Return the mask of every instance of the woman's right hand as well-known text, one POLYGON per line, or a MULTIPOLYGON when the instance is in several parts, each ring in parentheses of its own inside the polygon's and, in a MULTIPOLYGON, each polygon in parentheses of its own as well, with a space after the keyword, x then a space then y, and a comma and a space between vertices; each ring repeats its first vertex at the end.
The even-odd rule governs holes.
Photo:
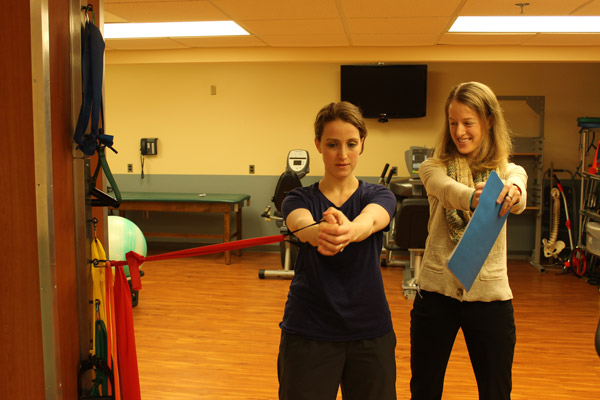
POLYGON ((475 191, 472 197, 470 205, 472 209, 474 209, 478 206, 479 200, 480 197, 483 191, 484 185, 485 187, 485 182, 480 182, 475 185, 475 191))

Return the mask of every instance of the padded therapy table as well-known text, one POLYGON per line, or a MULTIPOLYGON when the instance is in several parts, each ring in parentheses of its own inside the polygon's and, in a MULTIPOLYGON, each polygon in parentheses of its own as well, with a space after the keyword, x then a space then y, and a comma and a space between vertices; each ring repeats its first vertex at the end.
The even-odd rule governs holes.
MULTIPOLYGON (((237 241, 242 239, 242 210, 245 201, 249 206, 250 195, 246 194, 182 193, 136 192, 121 192, 122 200, 117 210, 124 211, 136 210, 147 213, 151 211, 185 213, 223 213, 223 234, 205 233, 185 233, 163 232, 144 232, 144 236, 151 237, 199 238, 197 239, 215 238, 220 239, 224 242, 228 242, 235 237, 237 241), (236 220, 236 232, 231 232, 231 213, 235 214, 236 220)), ((225 264, 231 264, 231 251, 225 251, 225 264)), ((241 255, 241 250, 237 250, 236 254, 241 255)))

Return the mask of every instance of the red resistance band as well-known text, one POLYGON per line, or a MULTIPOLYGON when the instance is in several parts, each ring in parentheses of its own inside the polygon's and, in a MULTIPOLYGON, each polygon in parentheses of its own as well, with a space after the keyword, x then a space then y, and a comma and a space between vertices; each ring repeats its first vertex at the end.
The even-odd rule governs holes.
POLYGON ((137 290, 141 290, 141 279, 139 270, 139 266, 146 261, 155 261, 196 256, 201 255, 216 253, 240 249, 260 245, 276 243, 284 241, 286 235, 276 235, 222 243, 160 254, 146 257, 132 251, 126 253, 126 261, 110 261, 111 266, 117 266, 128 265, 129 267, 132 289, 137 290))

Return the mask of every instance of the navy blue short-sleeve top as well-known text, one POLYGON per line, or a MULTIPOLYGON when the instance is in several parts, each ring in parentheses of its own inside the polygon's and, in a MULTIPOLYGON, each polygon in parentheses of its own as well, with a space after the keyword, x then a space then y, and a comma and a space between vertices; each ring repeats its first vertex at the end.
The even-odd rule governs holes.
MULTIPOLYGON (((320 340, 335 341, 360 340, 382 336, 392 329, 391 315, 385 294, 380 265, 380 256, 383 238, 383 231, 377 231, 363 241, 350 243, 343 251, 333 256, 325 256, 317 252, 316 247, 304 242, 300 247, 294 269, 295 274, 290 286, 281 327, 284 331, 320 340)), ((396 207, 396 199, 394 194, 384 186, 360 181, 358 188, 353 194, 341 207, 336 207, 351 221, 358 216, 367 205, 374 203, 383 207, 389 214, 392 220, 396 207)), ((324 196, 316 183, 310 186, 294 189, 285 198, 282 205, 282 212, 285 219, 294 210, 301 208, 309 210, 315 221, 321 220, 323 212, 334 205, 324 196)))

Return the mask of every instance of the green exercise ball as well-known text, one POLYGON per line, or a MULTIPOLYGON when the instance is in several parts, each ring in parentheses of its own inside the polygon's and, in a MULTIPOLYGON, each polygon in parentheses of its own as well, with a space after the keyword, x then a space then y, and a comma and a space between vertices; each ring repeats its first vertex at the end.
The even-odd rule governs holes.
MULTIPOLYGON (((125 261, 127 252, 133 251, 143 256, 147 256, 147 244, 144 235, 137 225, 131 221, 123 217, 109 214, 108 219, 109 259, 116 261, 125 261)), ((127 265, 124 268, 126 276, 129 276, 129 269, 127 265)))

